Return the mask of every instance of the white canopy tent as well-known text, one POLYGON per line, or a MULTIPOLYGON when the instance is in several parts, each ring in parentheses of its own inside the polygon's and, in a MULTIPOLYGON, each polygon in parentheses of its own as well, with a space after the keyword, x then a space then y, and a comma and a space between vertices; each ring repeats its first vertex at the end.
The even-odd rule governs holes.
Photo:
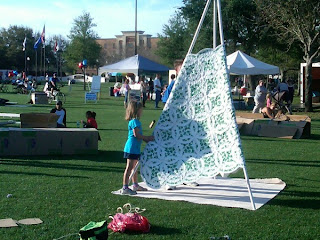
POLYGON ((279 67, 265 63, 254 58, 240 51, 237 51, 227 56, 227 63, 228 69, 230 74, 237 75, 250 75, 271 74, 279 74, 279 67))

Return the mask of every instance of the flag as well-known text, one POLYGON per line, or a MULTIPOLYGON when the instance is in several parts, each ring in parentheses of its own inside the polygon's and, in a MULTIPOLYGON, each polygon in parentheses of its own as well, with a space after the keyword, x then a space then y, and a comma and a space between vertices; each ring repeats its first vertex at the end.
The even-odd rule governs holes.
POLYGON ((42 44, 45 44, 45 26, 44 24, 43 30, 41 36, 41 40, 42 44))
POLYGON ((34 45, 34 49, 37 49, 39 44, 41 43, 41 36, 40 36, 37 41, 36 41, 34 45))
POLYGON ((56 52, 60 50, 60 41, 56 40, 54 48, 54 52, 56 52))
POLYGON ((25 36, 22 46, 23 44, 23 51, 25 51, 26 43, 26 38, 25 36))

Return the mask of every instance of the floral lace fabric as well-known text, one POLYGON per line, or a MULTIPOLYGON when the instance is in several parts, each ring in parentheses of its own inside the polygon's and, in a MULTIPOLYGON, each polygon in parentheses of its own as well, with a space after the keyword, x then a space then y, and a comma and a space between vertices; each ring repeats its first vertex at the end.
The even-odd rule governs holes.
POLYGON ((191 54, 187 56, 183 67, 157 124, 154 131, 155 141, 147 143, 140 160, 141 168, 140 172, 147 185, 152 188, 159 188, 165 185, 173 186, 195 181, 203 177, 213 177, 219 174, 231 173, 244 166, 244 160, 232 101, 224 47, 220 45, 215 49, 205 49, 196 54, 191 54))

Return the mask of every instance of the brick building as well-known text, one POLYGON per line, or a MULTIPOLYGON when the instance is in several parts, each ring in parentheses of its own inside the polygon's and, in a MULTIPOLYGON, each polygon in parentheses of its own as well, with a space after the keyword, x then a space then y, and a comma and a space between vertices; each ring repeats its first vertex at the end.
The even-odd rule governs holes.
MULTIPOLYGON (((135 47, 135 31, 122 31, 122 35, 116 35, 115 38, 101 38, 96 40, 102 47, 101 57, 99 61, 99 65, 101 66, 114 63, 126 58, 134 55, 135 47)), ((160 58, 154 53, 157 48, 157 44, 160 39, 149 34, 144 34, 144 31, 137 31, 137 50, 138 54, 150 59, 156 62, 160 62, 160 58)), ((88 72, 90 75, 90 71, 88 68, 88 72)), ((95 73, 94 69, 92 73, 95 73)))

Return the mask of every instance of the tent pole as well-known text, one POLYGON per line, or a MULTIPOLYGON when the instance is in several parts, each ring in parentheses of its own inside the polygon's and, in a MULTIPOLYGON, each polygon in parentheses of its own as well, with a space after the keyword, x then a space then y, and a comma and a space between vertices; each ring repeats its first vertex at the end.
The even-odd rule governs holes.
POLYGON ((216 35, 217 37, 216 32, 216 24, 217 14, 217 10, 216 1, 218 0, 214 0, 213 9, 213 47, 215 50, 216 46, 216 40, 217 42, 216 35))
POLYGON ((205 8, 203 12, 199 23, 194 36, 188 51, 187 54, 188 56, 191 53, 194 47, 195 43, 197 39, 201 28, 205 17, 206 15, 211 2, 211 0, 207 0, 207 2, 205 8))
POLYGON ((245 178, 247 184, 248 194, 249 192, 249 197, 251 202, 252 210, 256 210, 255 204, 252 193, 249 179, 247 173, 245 165, 244 164, 243 170, 245 178))
POLYGON ((220 40, 221 44, 224 44, 224 37, 223 30, 222 17, 221 8, 221 4, 220 0, 216 0, 217 2, 218 18, 219 28, 220 36, 220 40))
POLYGON ((135 2, 135 55, 137 55, 137 0, 135 2))

